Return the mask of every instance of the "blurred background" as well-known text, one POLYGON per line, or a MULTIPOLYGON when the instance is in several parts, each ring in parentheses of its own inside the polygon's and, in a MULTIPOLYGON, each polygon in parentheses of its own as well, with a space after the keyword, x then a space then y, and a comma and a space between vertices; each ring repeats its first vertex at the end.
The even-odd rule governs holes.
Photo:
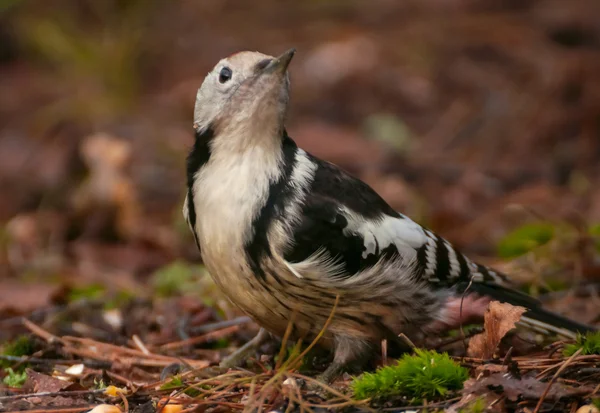
POLYGON ((350 0, 256 1, 76 0, 0 0, 0 340, 17 333, 22 314, 60 333, 106 338, 136 333, 155 343, 194 332, 187 327, 235 316, 206 275, 181 211, 185 190, 185 157, 193 142, 192 117, 195 94, 207 72, 222 58, 239 50, 257 50, 274 56, 293 46, 298 51, 291 65, 292 99, 287 132, 307 151, 338 164, 366 181, 396 208, 443 235, 467 253, 512 275, 531 294, 539 294, 552 307, 587 323, 599 321, 600 239, 600 2, 593 0, 350 0), (187 322, 185 334, 175 328, 183 317, 187 322))

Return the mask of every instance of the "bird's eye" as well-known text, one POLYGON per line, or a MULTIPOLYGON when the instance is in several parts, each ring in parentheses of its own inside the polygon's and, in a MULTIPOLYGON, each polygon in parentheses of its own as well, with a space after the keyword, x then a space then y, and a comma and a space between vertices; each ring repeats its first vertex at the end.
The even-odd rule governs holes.
POLYGON ((223 67, 220 72, 219 75, 219 82, 223 84, 230 80, 232 77, 232 72, 230 68, 228 67, 223 67))

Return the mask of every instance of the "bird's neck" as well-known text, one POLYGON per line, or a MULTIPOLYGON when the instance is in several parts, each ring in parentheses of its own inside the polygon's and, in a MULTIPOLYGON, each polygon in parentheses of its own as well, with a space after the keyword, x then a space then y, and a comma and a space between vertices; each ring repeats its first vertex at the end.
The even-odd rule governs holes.
POLYGON ((208 130, 196 135, 196 141, 188 159, 188 183, 196 215, 196 229, 203 251, 206 245, 226 250, 234 248, 242 249, 252 235, 252 222, 266 203, 271 185, 276 182, 284 171, 284 147, 294 143, 288 138, 257 137, 252 145, 248 143, 252 136, 224 135, 220 132, 212 132, 208 130))

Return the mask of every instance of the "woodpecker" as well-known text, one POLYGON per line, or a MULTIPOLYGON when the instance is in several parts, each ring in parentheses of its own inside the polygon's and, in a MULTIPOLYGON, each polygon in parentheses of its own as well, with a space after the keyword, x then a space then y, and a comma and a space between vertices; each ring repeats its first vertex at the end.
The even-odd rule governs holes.
POLYGON ((456 326, 465 319, 482 316, 490 300, 497 300, 528 308, 522 321, 535 328, 571 337, 592 328, 543 309, 537 300, 514 289, 505 275, 470 260, 444 239, 390 207, 371 187, 333 164, 320 159, 299 148, 286 132, 285 121, 290 95, 289 65, 296 50, 290 49, 278 57, 248 51, 240 52, 221 60, 207 75, 197 93, 194 114, 195 141, 187 160, 187 194, 183 210, 205 264, 215 282, 232 302, 262 327, 257 336, 221 363, 230 367, 243 361, 269 334, 282 336, 293 319, 292 335, 309 341, 325 330, 318 344, 333 351, 333 361, 321 376, 323 381, 332 382, 350 363, 362 360, 378 348, 383 338, 397 343, 399 333, 412 337, 456 326))

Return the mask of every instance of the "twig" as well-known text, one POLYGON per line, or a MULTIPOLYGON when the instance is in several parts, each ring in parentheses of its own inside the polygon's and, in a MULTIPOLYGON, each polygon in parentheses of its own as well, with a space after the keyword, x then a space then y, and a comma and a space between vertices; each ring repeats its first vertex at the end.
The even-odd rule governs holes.
POLYGON ((32 397, 38 397, 61 396, 74 396, 96 394, 100 394, 104 392, 104 389, 96 389, 92 390, 83 390, 67 391, 47 392, 43 392, 23 394, 14 395, 6 396, 0 396, 0 401, 16 400, 21 399, 32 397))
POLYGON ((403 333, 401 333, 397 336, 400 338, 404 341, 413 349, 417 348, 417 346, 403 333))
POLYGON ((60 339, 65 346, 64 351, 84 357, 95 359, 101 359, 113 361, 119 358, 119 361, 142 366, 164 367, 174 363, 184 362, 196 368, 201 368, 209 366, 209 362, 205 360, 194 360, 179 358, 153 353, 145 354, 139 350, 96 341, 91 339, 66 336, 60 339))
POLYGON ((190 334, 203 334, 217 330, 223 329, 227 327, 236 326, 240 326, 248 323, 253 320, 249 317, 245 316, 241 316, 231 320, 227 320, 213 323, 206 324, 190 329, 190 334))
MULTIPOLYGON (((78 407, 74 408, 56 409, 51 409, 43 408, 45 409, 27 410, 26 413, 77 413, 84 411, 88 411, 92 409, 98 405, 90 405, 88 406, 78 407)), ((18 411, 9 411, 3 413, 25 413, 24 411, 20 410, 18 411)))
POLYGON ((174 349, 193 345, 205 342, 216 338, 220 338, 226 336, 235 332, 239 330, 239 325, 233 325, 235 326, 226 327, 220 330, 213 331, 203 335, 165 344, 159 347, 162 350, 170 350, 174 349))
POLYGON ((117 391, 118 396, 120 397, 123 402, 124 406, 124 413, 129 413, 129 406, 128 401, 125 395, 121 391, 117 391))
POLYGON ((462 317, 463 311, 463 307, 464 299, 466 295, 473 283, 473 275, 470 279, 469 283, 463 292, 461 296, 460 306, 459 311, 459 318, 460 322, 459 327, 462 339, 465 352, 465 354, 468 354, 468 347, 463 327, 463 321, 462 317))
POLYGON ((132 340, 136 346, 137 347, 146 355, 150 355, 151 354, 147 347, 145 345, 141 340, 135 333, 132 337, 132 340))
POLYGON ((26 356, 22 356, 0 355, 0 359, 3 360, 12 361, 21 363, 42 364, 47 364, 51 365, 58 364, 83 364, 87 367, 92 368, 100 368, 104 369, 112 367, 112 362, 90 360, 90 361, 77 360, 57 359, 48 359, 38 358, 26 356))
POLYGON ((286 327, 286 330, 283 335, 282 340, 275 367, 275 370, 279 370, 283 361, 284 356, 288 341, 292 331, 295 319, 297 314, 297 310, 295 308, 290 317, 290 319, 286 327))
POLYGON ((551 387, 557 379, 561 372, 565 370, 568 365, 584 350, 581 348, 575 352, 570 358, 566 360, 563 364, 557 371, 548 384, 542 395, 539 400, 533 413, 538 413, 542 406, 543 402, 549 391, 551 387))
POLYGON ((23 317, 22 321, 23 325, 34 334, 40 337, 45 340, 49 343, 58 342, 63 342, 60 338, 52 334, 30 321, 23 317))
POLYGON ((332 321, 340 299, 339 294, 336 297, 332 310, 328 318, 323 326, 321 330, 315 338, 303 352, 298 355, 294 361, 290 362, 289 366, 293 368, 299 362, 301 363, 304 357, 317 343, 325 333, 325 332, 332 321))

